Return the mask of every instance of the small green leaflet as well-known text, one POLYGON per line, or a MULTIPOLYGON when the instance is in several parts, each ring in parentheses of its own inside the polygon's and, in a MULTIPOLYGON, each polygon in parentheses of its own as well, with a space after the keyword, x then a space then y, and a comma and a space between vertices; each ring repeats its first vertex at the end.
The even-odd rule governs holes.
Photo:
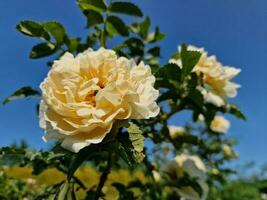
POLYGON ((128 126, 127 130, 129 134, 129 138, 132 143, 133 146, 135 151, 139 153, 143 151, 144 147, 144 137, 141 130, 140 129, 137 125, 133 123, 129 123, 129 128, 128 126))
POLYGON ((3 105, 4 105, 15 99, 25 98, 31 96, 36 96, 41 94, 37 91, 28 86, 24 87, 23 87, 14 92, 13 94, 8 97, 3 101, 3 105))
POLYGON ((201 55, 201 53, 197 51, 188 51, 186 45, 183 44, 181 47, 181 54, 180 54, 182 62, 182 78, 184 78, 191 73, 191 72, 199 60, 201 55))
POLYGON ((48 33, 43 27, 42 25, 36 22, 28 20, 24 20, 26 21, 21 21, 15 28, 23 34, 31 37, 35 37, 42 38, 49 41, 50 37, 48 33))
POLYGON ((132 3, 128 2, 115 2, 113 3, 112 3, 108 9, 111 12, 115 13, 124 14, 132 16, 142 17, 143 15, 143 14, 139 7, 132 3))

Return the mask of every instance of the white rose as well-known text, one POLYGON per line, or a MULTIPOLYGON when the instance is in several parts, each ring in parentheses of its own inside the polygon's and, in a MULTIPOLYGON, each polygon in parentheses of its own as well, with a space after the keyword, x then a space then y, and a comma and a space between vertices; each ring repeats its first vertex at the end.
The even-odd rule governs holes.
POLYGON ((77 152, 84 147, 93 144, 100 143, 110 131, 115 120, 134 119, 146 119, 157 116, 159 112, 159 107, 155 101, 158 97, 159 93, 154 87, 155 78, 151 73, 151 69, 143 63, 136 65, 133 61, 123 57, 118 57, 114 51, 101 48, 96 51, 90 49, 74 57, 71 53, 65 53, 59 60, 55 61, 52 68, 49 72, 47 78, 41 83, 40 87, 42 91, 42 99, 40 107, 40 126, 44 129, 46 133, 44 137, 45 141, 52 139, 62 141, 62 146, 74 152, 77 152))
POLYGON ((170 137, 173 139, 177 138, 179 135, 183 135, 185 132, 186 131, 184 127, 176 126, 168 126, 169 132, 170 137))
MULTIPOLYGON (((198 62, 194 68, 193 71, 199 74, 203 74, 203 81, 206 86, 197 88, 201 91, 202 95, 203 93, 204 98, 207 102, 211 103, 217 106, 221 106, 225 104, 225 99, 229 97, 231 98, 237 96, 237 89, 241 86, 230 81, 232 79, 238 74, 239 74, 241 70, 236 68, 227 66, 223 66, 220 62, 218 62, 215 56, 208 56, 208 53, 202 48, 198 48, 194 46, 189 45, 187 50, 198 51, 202 54, 198 62)), ((170 62, 181 66, 181 59, 176 60, 171 58, 170 62)))
POLYGON ((200 159, 200 158, 196 156, 191 156, 186 154, 182 154, 175 157, 174 160, 167 164, 165 171, 169 174, 170 174, 172 179, 174 178, 178 179, 183 177, 186 172, 190 177, 195 178, 197 182, 200 186, 202 190, 202 196, 199 195, 197 191, 196 192, 193 188, 189 186, 183 187, 178 188, 177 190, 182 199, 189 200, 205 200, 207 196, 208 192, 208 187, 206 183, 207 176, 206 175, 206 168, 204 164, 200 159))
POLYGON ((222 133, 227 133, 229 128, 230 128, 230 122, 222 116, 215 116, 211 123, 210 128, 212 131, 222 133))

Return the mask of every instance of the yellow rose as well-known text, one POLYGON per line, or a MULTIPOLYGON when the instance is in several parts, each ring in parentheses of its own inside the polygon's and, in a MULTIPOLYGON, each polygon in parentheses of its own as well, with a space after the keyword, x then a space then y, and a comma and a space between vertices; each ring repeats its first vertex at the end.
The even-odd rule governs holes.
POLYGON ((185 132, 186 131, 184 127, 174 126, 170 126, 168 127, 169 131, 169 134, 172 139, 174 139, 178 137, 179 135, 183 135, 185 132))
POLYGON ((227 120, 222 116, 215 116, 211 123, 210 128, 212 131, 222 133, 227 133, 227 132, 230 127, 230 122, 227 120))
POLYGON ((152 175, 156 183, 159 183, 161 179, 161 176, 158 171, 154 170, 152 170, 152 175))
POLYGON ((90 49, 74 57, 71 53, 65 53, 59 60, 55 61, 45 80, 41 83, 40 87, 42 91, 42 100, 40 106, 40 125, 46 132, 45 136, 43 137, 45 141, 52 139, 62 141, 61 145, 65 148, 74 152, 77 152, 84 147, 93 144, 100 143, 110 131, 115 120, 136 119, 146 119, 157 116, 159 112, 159 107, 155 101, 160 93, 154 89, 155 78, 151 73, 151 69, 143 63, 136 65, 133 61, 123 57, 118 57, 114 51, 101 48, 96 51, 90 49))
POLYGON ((186 172, 190 177, 195 178, 196 178, 196 181, 200 186, 202 190, 202 196, 199 195, 197 191, 193 190, 195 189, 189 186, 177 188, 177 191, 182 198, 183 199, 198 200, 202 200, 206 199, 208 192, 208 187, 206 183, 207 176, 206 175, 206 168, 204 164, 200 159, 200 158, 196 156, 191 156, 186 154, 182 154, 175 157, 174 160, 167 164, 165 171, 169 174, 170 174, 172 179, 174 178, 178 179, 183 177, 186 172))
MULTIPOLYGON (((239 74, 241 70, 233 67, 224 66, 217 60, 215 56, 208 56, 208 53, 202 48, 198 48, 194 46, 189 45, 187 50, 198 51, 202 54, 198 62, 194 68, 193 71, 199 74, 203 74, 204 87, 199 87, 199 90, 203 93, 204 98, 207 102, 212 103, 217 106, 221 106, 225 104, 225 99, 229 97, 231 98, 237 96, 237 89, 241 86, 237 84, 230 81, 232 79, 238 74, 239 74)), ((170 62, 177 64, 181 67, 181 59, 176 60, 171 58, 170 62)))
POLYGON ((225 158, 230 159, 236 159, 238 157, 234 150, 229 145, 225 144, 222 146, 223 153, 225 158))

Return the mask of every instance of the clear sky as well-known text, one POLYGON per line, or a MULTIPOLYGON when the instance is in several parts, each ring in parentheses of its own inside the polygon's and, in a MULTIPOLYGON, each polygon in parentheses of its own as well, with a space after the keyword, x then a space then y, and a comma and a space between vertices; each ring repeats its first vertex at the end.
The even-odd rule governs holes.
MULTIPOLYGON (((139 4, 145 13, 151 17, 153 25, 159 25, 162 31, 166 33, 167 37, 161 45, 162 49, 162 60, 166 61, 171 54, 177 49, 177 45, 183 42, 206 48, 212 54, 217 55, 218 59, 225 64, 240 67, 243 72, 234 80, 242 85, 238 97, 230 100, 239 104, 248 118, 248 122, 242 122, 230 117, 232 124, 229 134, 239 139, 239 144, 236 148, 240 155, 241 162, 254 160, 260 163, 267 162, 267 76, 267 0, 261 0, 146 0, 134 1, 139 4)), ((63 23, 71 36, 78 36, 86 34, 85 25, 85 20, 74 0, 29 0, 25 1, 17 0, 0 0, 0 37, 1 41, 0 50, 0 101, 20 87, 30 85, 36 88, 45 76, 48 70, 46 66, 47 59, 33 60, 28 59, 29 50, 34 44, 39 43, 38 39, 27 38, 16 32, 15 26, 20 20, 29 19, 40 21, 56 20, 63 23)), ((39 148, 48 146, 41 139, 42 131, 39 127, 35 107, 38 99, 25 101, 25 100, 14 101, 5 106, 0 105, 0 147, 25 138, 30 145, 39 148)), ((171 124, 180 124, 185 118, 178 115, 171 119, 171 124)))

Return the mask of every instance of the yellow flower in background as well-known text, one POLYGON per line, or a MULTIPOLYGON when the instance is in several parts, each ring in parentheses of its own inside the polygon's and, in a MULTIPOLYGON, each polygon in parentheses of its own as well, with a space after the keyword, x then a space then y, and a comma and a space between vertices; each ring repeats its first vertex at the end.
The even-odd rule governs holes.
POLYGON ((152 170, 152 175, 156 183, 159 183, 161 179, 161 176, 158 171, 154 170, 152 170))
POLYGON ((168 126, 169 132, 170 137, 173 139, 177 138, 178 136, 183 135, 186 131, 184 127, 176 126, 168 126))
MULTIPOLYGON (((198 51, 202 54, 198 62, 194 68, 193 71, 199 74, 203 74, 204 87, 199 87, 199 89, 202 93, 206 101, 213 104, 217 106, 221 106, 225 104, 225 99, 229 97, 232 98, 237 95, 237 89, 241 86, 237 84, 230 81, 234 78, 234 77, 239 74, 241 70, 233 67, 224 66, 217 60, 215 56, 208 56, 208 53, 202 48, 198 48, 194 46, 189 45, 187 50, 198 51)), ((171 58, 170 62, 177 64, 181 67, 181 59, 176 60, 171 58)))
POLYGON ((172 161, 167 164, 164 171, 168 174, 169 174, 171 179, 177 179, 182 178, 186 174, 185 173, 191 177, 191 178, 195 178, 197 183, 198 183, 202 190, 202 196, 200 196, 198 192, 194 190, 194 188, 190 186, 188 186, 177 188, 177 191, 182 198, 182 199, 189 200, 204 200, 207 198, 208 190, 208 186, 206 183, 207 178, 206 173, 207 172, 206 168, 204 164, 200 159, 199 157, 193 155, 181 154, 182 155, 177 155, 172 161))
POLYGON ((229 128, 230 128, 230 122, 222 116, 215 116, 211 123, 210 128, 212 131, 222 133, 227 133, 229 128))
POLYGON ((40 126, 44 129, 46 133, 44 137, 45 141, 52 139, 62 141, 61 145, 65 148, 74 152, 77 152, 84 147, 93 144, 100 143, 110 131, 115 120, 134 119, 146 119, 157 116, 159 112, 159 107, 155 101, 158 97, 159 93, 154 87, 155 78, 151 73, 151 69, 143 63, 136 65, 133 61, 123 57, 118 57, 114 51, 101 48, 96 51, 90 49, 74 57, 71 53, 65 53, 59 60, 55 61, 45 80, 41 83, 40 87, 42 91, 42 100, 40 106, 40 126))
POLYGON ((230 146, 226 144, 225 143, 222 147, 224 157, 228 159, 236 159, 238 156, 231 146, 230 146))

